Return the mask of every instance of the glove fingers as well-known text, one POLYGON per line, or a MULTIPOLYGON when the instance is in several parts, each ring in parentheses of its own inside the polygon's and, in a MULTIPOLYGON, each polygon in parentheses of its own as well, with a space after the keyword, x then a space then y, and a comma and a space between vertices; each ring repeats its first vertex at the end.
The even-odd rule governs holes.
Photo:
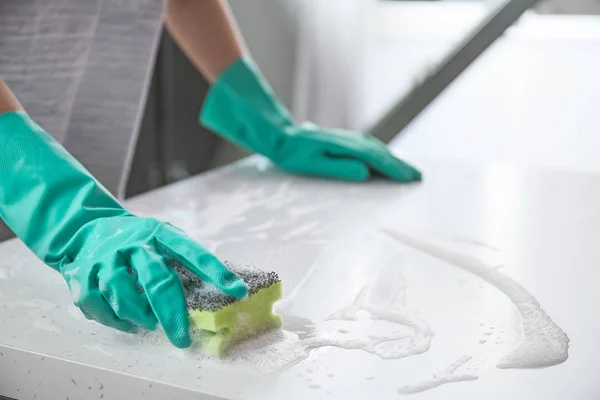
POLYGON ((83 314, 87 319, 96 321, 104 325, 126 332, 130 333, 134 331, 134 326, 131 322, 121 319, 117 316, 98 290, 94 290, 89 292, 79 304, 76 304, 81 310, 83 314))
POLYGON ((239 276, 229 269, 211 253, 198 244, 190 238, 170 227, 168 227, 160 233, 158 240, 161 245, 164 246, 169 255, 174 258, 186 268, 203 280, 214 285, 225 293, 236 298, 242 298, 246 296, 248 291, 247 285, 239 276))
POLYGON ((103 297, 98 288, 98 273, 101 268, 101 264, 97 263, 92 266, 91 271, 83 272, 87 270, 79 267, 63 270, 61 272, 69 287, 75 306, 79 308, 85 317, 89 320, 95 321, 103 325, 127 332, 133 332, 134 326, 128 321, 119 319, 112 309, 103 297))
POLYGON ((371 163, 372 167, 381 173, 399 182, 405 182, 420 181, 422 178, 420 171, 408 164, 397 158, 389 152, 386 157, 382 157, 382 159, 375 162, 371 163))
POLYGON ((395 157, 389 150, 386 145, 374 138, 369 137, 363 141, 359 145, 354 141, 343 147, 335 145, 328 149, 328 153, 336 157, 352 157, 365 163, 372 169, 389 178, 401 182, 411 182, 421 179, 421 173, 413 167, 395 157))
POLYGON ((147 330, 154 330, 158 321, 155 316, 145 295, 137 289, 137 278, 128 273, 125 265, 117 266, 110 268, 104 268, 98 273, 99 288, 102 295, 118 317, 123 320, 127 320, 147 330))
POLYGON ((370 175, 369 170, 366 164, 358 160, 347 158, 330 158, 324 157, 314 164, 316 170, 315 174, 325 177, 350 181, 364 181, 368 180, 370 175))
POLYGON ((178 348, 185 348, 191 346, 191 340, 189 332, 189 318, 186 306, 185 295, 179 277, 175 271, 167 266, 163 257, 149 249, 137 248, 132 254, 130 260, 131 265, 138 273, 138 279, 145 292, 153 312, 160 323, 169 341, 178 348))

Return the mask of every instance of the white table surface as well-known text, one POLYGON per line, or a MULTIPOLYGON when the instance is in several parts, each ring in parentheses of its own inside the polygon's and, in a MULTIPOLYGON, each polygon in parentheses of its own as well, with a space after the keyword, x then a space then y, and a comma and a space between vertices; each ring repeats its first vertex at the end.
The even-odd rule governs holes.
MULTIPOLYGON (((324 320, 337 310, 350 305, 366 286, 370 311, 387 310, 432 333, 430 346, 421 346, 420 353, 399 359, 384 359, 364 351, 330 347, 317 348, 305 359, 280 371, 265 370, 265 364, 227 360, 217 363, 174 348, 165 342, 122 334, 84 319, 71 304, 70 295, 61 277, 38 261, 16 240, 0 244, 0 394, 19 399, 188 399, 208 398, 243 399, 394 399, 403 397, 398 389, 429 380, 457 360, 473 357, 454 373, 437 377, 478 379, 446 384, 405 397, 421 399, 599 399, 600 310, 598 288, 600 280, 600 177, 592 174, 517 169, 506 165, 475 166, 420 160, 425 179, 418 185, 404 186, 377 181, 364 185, 318 181, 280 174, 259 158, 251 158, 227 168, 193 178, 131 200, 128 205, 134 211, 168 220, 185 230, 223 258, 278 271, 284 283, 285 298, 275 308, 283 314, 292 350, 311 338, 292 339, 307 318, 318 337, 329 338, 344 346, 392 331, 413 332, 405 326, 364 319, 353 321, 324 320), (520 287, 521 302, 530 294, 569 340, 568 360, 546 368, 500 369, 495 365, 525 340, 520 313, 508 296, 464 268, 476 268, 520 287), (426 251, 414 249, 415 240, 435 246, 426 251), (450 262, 435 257, 440 251, 453 252, 450 262), (392 238, 385 231, 405 235, 405 244, 392 238), (469 257, 481 260, 481 265, 473 267, 469 257)), ((275 360, 294 359, 294 354, 285 349, 279 353, 264 352, 275 360)), ((404 341, 389 342, 401 350, 404 341)))

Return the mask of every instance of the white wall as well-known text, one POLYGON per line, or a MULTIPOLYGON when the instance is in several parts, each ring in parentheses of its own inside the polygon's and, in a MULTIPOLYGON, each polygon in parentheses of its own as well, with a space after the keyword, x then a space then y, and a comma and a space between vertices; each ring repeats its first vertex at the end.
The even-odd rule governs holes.
POLYGON ((252 55, 276 93, 285 104, 291 107, 293 96, 293 86, 296 60, 297 32, 298 26, 295 15, 301 0, 228 0, 252 55))

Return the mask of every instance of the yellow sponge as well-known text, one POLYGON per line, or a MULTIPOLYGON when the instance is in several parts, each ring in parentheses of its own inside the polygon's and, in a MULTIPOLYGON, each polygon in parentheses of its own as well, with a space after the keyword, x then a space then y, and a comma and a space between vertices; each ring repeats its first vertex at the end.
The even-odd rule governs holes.
POLYGON ((204 351, 215 356, 223 356, 230 347, 241 342, 282 326, 282 320, 280 316, 273 313, 273 304, 282 297, 283 293, 281 281, 275 272, 268 272, 255 267, 237 265, 229 262, 224 262, 228 267, 242 278, 248 286, 248 296, 239 300, 225 294, 212 285, 206 283, 186 270, 178 270, 186 293, 187 306, 193 325, 198 331, 194 336, 194 342, 204 351))

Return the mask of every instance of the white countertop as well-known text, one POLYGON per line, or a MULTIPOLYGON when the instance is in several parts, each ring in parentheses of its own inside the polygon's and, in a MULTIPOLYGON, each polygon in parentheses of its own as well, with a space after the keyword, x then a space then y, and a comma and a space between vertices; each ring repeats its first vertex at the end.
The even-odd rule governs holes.
POLYGON ((134 211, 168 220, 186 231, 222 258, 278 271, 284 283, 285 299, 275 307, 284 317, 285 339, 261 351, 237 349, 237 360, 214 361, 201 358, 192 351, 180 351, 156 337, 125 335, 85 320, 71 304, 70 295, 61 277, 38 261, 16 240, 0 244, 0 395, 21 399, 114 399, 220 398, 231 399, 397 399, 404 393, 449 382, 411 396, 418 399, 599 399, 600 305, 597 286, 600 281, 600 176, 556 171, 523 170, 501 165, 478 166, 425 161, 416 162, 425 174, 422 184, 405 186, 380 181, 355 185, 299 178, 274 171, 261 158, 251 158, 221 170, 195 177, 131 200, 128 205, 134 211), (524 342, 528 349, 508 366, 529 362, 555 364, 544 368, 496 368, 524 342), (369 320, 369 316, 384 316, 395 323, 369 320), (349 305, 336 319, 325 319, 349 305), (568 358, 564 361, 566 337, 569 341, 568 358), (457 371, 439 374, 454 364, 457 371), (410 355, 404 358, 386 360, 382 357, 410 355), (315 348, 305 360, 308 348, 315 348))

